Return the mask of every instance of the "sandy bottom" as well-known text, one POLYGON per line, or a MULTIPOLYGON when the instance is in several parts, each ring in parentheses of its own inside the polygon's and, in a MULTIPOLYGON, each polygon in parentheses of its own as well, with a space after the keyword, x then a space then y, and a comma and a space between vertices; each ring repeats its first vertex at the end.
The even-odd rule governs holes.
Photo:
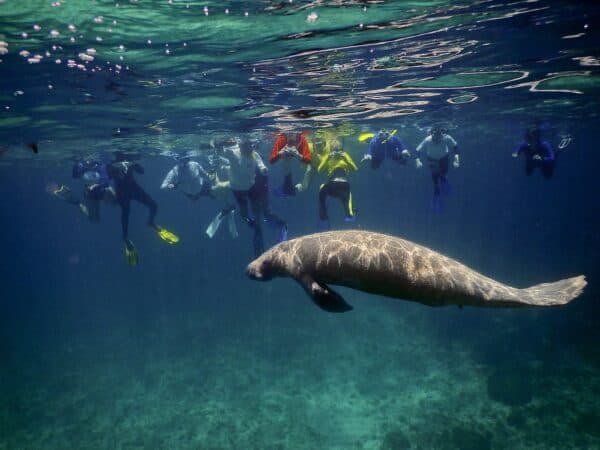
POLYGON ((377 300, 358 301, 354 294, 355 311, 340 316, 323 313, 309 303, 281 311, 249 309, 233 316, 190 313, 177 316, 163 315, 141 328, 112 328, 104 333, 77 337, 59 345, 43 347, 32 357, 14 358, 2 377, 0 411, 0 449, 108 448, 115 449, 433 449, 534 449, 600 448, 600 369, 598 359, 583 350, 577 353, 558 347, 549 334, 540 332, 522 347, 524 332, 512 321, 513 313, 488 314, 479 329, 470 323, 477 313, 454 309, 438 310, 377 300))

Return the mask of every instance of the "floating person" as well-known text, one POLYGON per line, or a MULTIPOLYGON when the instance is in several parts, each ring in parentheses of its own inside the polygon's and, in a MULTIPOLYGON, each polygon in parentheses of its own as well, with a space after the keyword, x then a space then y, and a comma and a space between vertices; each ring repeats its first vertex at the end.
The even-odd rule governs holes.
POLYGON ((125 253, 127 261, 132 266, 137 265, 139 258, 133 242, 129 238, 129 221, 131 200, 135 200, 148 208, 149 213, 147 225, 153 229, 162 240, 170 244, 175 244, 179 242, 179 237, 173 233, 155 223, 155 219, 158 209, 158 205, 139 185, 134 177, 134 173, 143 174, 145 169, 138 163, 125 160, 122 155, 117 155, 117 159, 106 167, 109 178, 113 180, 115 184, 116 198, 121 210, 121 217, 122 237, 125 247, 125 253))
POLYGON ((401 165, 405 165, 410 157, 410 153, 405 147, 400 138, 396 135, 397 129, 389 130, 384 128, 374 135, 371 133, 364 133, 359 136, 359 141, 364 142, 370 138, 369 146, 367 152, 362 158, 360 163, 370 161, 372 169, 378 169, 387 157, 401 165))
POLYGON ((535 168, 539 168, 542 174, 545 179, 550 179, 554 172, 556 160, 556 155, 550 143, 541 139, 541 131, 537 126, 525 132, 524 140, 517 149, 512 154, 513 158, 517 158, 521 154, 525 154, 525 172, 528 176, 532 174, 535 168))
POLYGON ((93 159, 83 160, 75 163, 72 169, 72 177, 75 179, 82 179, 86 182, 81 200, 67 185, 50 185, 47 190, 51 195, 77 207, 88 219, 91 223, 100 223, 100 203, 104 200, 107 204, 116 205, 116 195, 115 191, 112 187, 106 170, 106 164, 98 160, 93 159))
MULTIPOLYGON (((202 197, 208 197, 214 199, 219 197, 225 202, 224 194, 230 187, 229 181, 220 181, 216 173, 212 174, 208 173, 199 162, 193 161, 191 157, 187 156, 172 155, 177 159, 177 164, 169 171, 162 182, 161 189, 178 190, 191 200, 196 201, 202 197)), ((215 217, 206 230, 207 235, 211 238, 215 235, 221 224, 224 219, 228 218, 228 226, 231 236, 234 238, 238 236, 234 215, 235 209, 232 205, 226 205, 215 217)))
POLYGON ((450 188, 447 177, 449 166, 449 160, 451 153, 453 156, 453 168, 459 168, 460 162, 457 142, 439 126, 434 126, 431 131, 431 134, 420 143, 416 149, 417 156, 416 161, 417 170, 424 165, 418 155, 424 150, 427 163, 430 169, 434 188, 434 194, 432 204, 434 211, 440 212, 442 207, 441 200, 441 194, 445 194, 449 193, 450 188))
POLYGON ((339 199, 343 206, 345 214, 344 221, 351 222, 355 220, 355 212, 353 206, 351 190, 348 179, 350 171, 357 171, 358 167, 347 152, 342 150, 341 143, 338 138, 333 138, 328 144, 329 147, 322 157, 317 170, 320 172, 324 171, 327 173, 328 181, 320 186, 319 193, 319 210, 320 228, 328 229, 330 226, 327 205, 327 197, 333 197, 339 199))
POLYGON ((464 305, 482 307, 518 307, 535 306, 542 307, 564 305, 580 295, 587 283, 582 275, 550 283, 539 284, 525 289, 514 288, 487 277, 454 260, 423 246, 396 237, 365 231, 349 230, 313 234, 278 244, 249 264, 245 272, 252 280, 267 281, 275 277, 291 277, 299 283, 316 305, 327 312, 344 312, 353 309, 342 296, 330 288, 328 284, 340 285, 374 294, 417 302, 430 306, 464 305))
POLYGON ((296 187, 292 180, 292 169, 291 164, 293 160, 299 160, 306 165, 306 170, 309 170, 311 159, 311 145, 307 138, 307 132, 302 132, 298 133, 280 133, 277 137, 268 160, 272 165, 278 161, 282 161, 284 173, 284 180, 282 186, 274 191, 278 196, 294 196, 296 193, 296 187))
POLYGON ((279 241, 287 240, 287 223, 272 212, 269 205, 268 170, 259 154, 256 150, 257 144, 249 139, 234 139, 226 142, 221 149, 222 155, 229 160, 229 179, 232 192, 237 203, 240 215, 245 222, 252 228, 254 233, 253 240, 254 252, 256 256, 264 252, 264 242, 261 223, 264 220, 279 231, 279 241), (250 217, 248 209, 248 201, 252 210, 252 217, 250 217))

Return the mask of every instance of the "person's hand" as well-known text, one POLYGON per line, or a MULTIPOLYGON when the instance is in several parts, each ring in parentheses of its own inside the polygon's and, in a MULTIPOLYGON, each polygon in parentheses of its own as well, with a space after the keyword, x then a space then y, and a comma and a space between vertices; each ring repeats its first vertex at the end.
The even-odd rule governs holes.
POLYGON ((457 155, 455 155, 453 162, 453 166, 454 168, 458 168, 460 167, 460 163, 459 156, 457 155))
POLYGON ((533 159, 538 161, 543 159, 542 158, 540 155, 537 154, 533 156, 533 159))
POLYGON ((512 155, 513 158, 517 158, 518 157, 518 153, 517 152, 513 152, 512 155))
POLYGON ((366 161, 370 161, 372 159, 372 155, 369 154, 365 154, 360 161, 360 163, 362 163, 366 161))
POLYGON ((295 185, 295 191, 299 193, 303 191, 303 185, 300 183, 299 183, 295 185))
POLYGON ((402 156, 406 158, 410 158, 410 152, 406 149, 404 149, 401 153, 402 156))
POLYGON ((288 146, 284 147, 284 153, 291 157, 300 157, 300 155, 296 147, 291 146, 288 146))
POLYGON ((421 162, 420 158, 417 158, 416 161, 416 168, 419 169, 423 166, 422 162, 421 162))
POLYGON ((170 189, 174 189, 175 187, 175 185, 171 183, 167 185, 167 188, 170 189))

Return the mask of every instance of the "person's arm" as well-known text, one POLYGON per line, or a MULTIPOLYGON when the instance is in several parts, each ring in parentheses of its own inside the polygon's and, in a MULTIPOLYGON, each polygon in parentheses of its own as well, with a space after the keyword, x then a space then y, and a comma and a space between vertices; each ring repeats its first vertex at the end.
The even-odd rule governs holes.
POLYGON ((255 151, 253 151, 252 156, 253 159, 255 163, 255 167, 259 172, 260 174, 265 176, 268 174, 268 170, 259 154, 255 151))
POLYGON ((421 168, 423 165, 420 159, 419 155, 422 150, 426 144, 427 141, 429 137, 426 137, 417 147, 415 150, 416 154, 416 161, 415 161, 417 169, 421 168))
POLYGON ((318 172, 321 172, 325 166, 329 158, 330 152, 326 152, 322 157, 317 169, 318 172))
POLYGON ((357 171, 358 169, 357 165, 355 163, 352 159, 350 155, 346 152, 344 151, 342 154, 344 159, 350 166, 354 171, 357 171))
POLYGON ((454 155, 453 166, 457 169, 460 165, 460 160, 458 150, 458 145, 456 141, 449 135, 445 135, 447 144, 450 148, 451 153, 454 155))
POLYGON ((283 135, 279 135, 276 140, 269 157, 269 161, 272 165, 273 164, 281 157, 281 150, 285 147, 287 143, 287 138, 283 135))
POLYGON ((517 149, 513 151, 512 156, 514 158, 516 158, 524 151, 527 144, 525 143, 521 143, 517 148, 517 149))
POLYGON ((305 171, 304 176, 302 183, 295 184, 295 188, 297 192, 302 192, 306 191, 309 187, 312 181, 314 173, 314 169, 313 169, 312 165, 308 164, 305 171))
POLYGON ((165 189, 169 188, 170 189, 174 188, 177 183, 177 179, 178 177, 176 172, 176 167, 173 167, 167 174, 161 185, 161 189, 165 189))
POLYGON ((204 169, 204 167, 199 163, 197 163, 197 166, 199 174, 202 178, 207 179, 211 179, 212 177, 212 175, 204 169))
POLYGON ((364 163, 363 162, 372 160, 373 155, 375 147, 380 144, 379 143, 379 134, 378 134, 370 140, 367 151, 367 153, 365 153, 360 161, 360 163, 364 163))

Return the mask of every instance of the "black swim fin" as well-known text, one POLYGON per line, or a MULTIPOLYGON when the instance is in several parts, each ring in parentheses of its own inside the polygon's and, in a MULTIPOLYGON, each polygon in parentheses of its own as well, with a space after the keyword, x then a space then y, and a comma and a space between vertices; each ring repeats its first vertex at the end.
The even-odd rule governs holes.
POLYGON ((339 313, 350 311, 354 308, 346 302, 342 296, 330 288, 326 285, 315 280, 311 275, 305 274, 298 281, 317 306, 325 311, 339 313))

